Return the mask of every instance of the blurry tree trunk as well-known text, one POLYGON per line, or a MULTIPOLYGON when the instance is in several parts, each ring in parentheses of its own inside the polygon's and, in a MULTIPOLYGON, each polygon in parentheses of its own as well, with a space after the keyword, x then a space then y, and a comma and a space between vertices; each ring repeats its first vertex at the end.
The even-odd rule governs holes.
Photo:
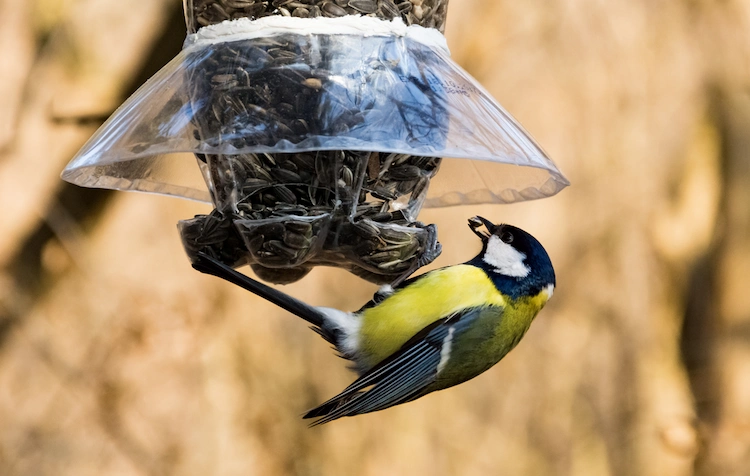
POLYGON ((705 425, 706 451, 699 460, 700 475, 745 476, 750 470, 750 293, 747 288, 750 268, 750 96, 746 91, 728 90, 717 99, 716 113, 722 128, 724 181, 721 216, 716 235, 717 245, 711 255, 710 266, 701 268, 701 276, 695 277, 708 288, 697 292, 709 292, 712 306, 703 308, 704 315, 691 317, 710 321, 702 325, 704 332, 694 336, 695 349, 702 349, 692 363, 696 394, 702 397, 698 407, 705 425))

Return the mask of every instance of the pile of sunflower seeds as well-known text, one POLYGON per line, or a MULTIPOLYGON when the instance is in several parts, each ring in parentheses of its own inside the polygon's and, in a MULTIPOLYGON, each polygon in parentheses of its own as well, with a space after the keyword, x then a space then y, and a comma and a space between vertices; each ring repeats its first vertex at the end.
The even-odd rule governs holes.
POLYGON ((444 31, 448 0, 186 0, 186 10, 189 32, 194 33, 201 27, 239 18, 256 19, 271 15, 279 15, 304 18, 327 17, 339 17, 347 15, 365 15, 390 20, 400 16, 407 25, 415 24, 444 31))
POLYGON ((307 216, 336 211, 354 219, 367 218, 380 222, 389 221, 393 216, 391 209, 394 201, 402 202, 400 217, 413 218, 412 211, 421 207, 431 178, 436 174, 441 160, 436 157, 413 156, 405 154, 336 150, 281 154, 206 155, 200 158, 205 161, 200 164, 209 183, 215 203, 220 210, 232 210, 246 218, 260 220, 270 218, 275 214, 285 216, 307 216))
POLYGON ((431 52, 427 46, 416 44, 409 46, 410 61, 398 61, 398 54, 402 54, 396 39, 363 38, 356 46, 378 50, 367 54, 367 61, 362 59, 360 49, 349 47, 346 39, 314 38, 303 35, 284 34, 271 37, 218 43, 191 53, 186 60, 191 107, 196 128, 194 138, 209 146, 219 148, 227 144, 237 149, 261 146, 274 148, 281 142, 296 144, 314 137, 356 136, 364 128, 376 123, 389 131, 381 138, 383 142, 397 138, 416 146, 440 146, 448 133, 448 117, 444 89, 433 87, 436 77, 419 66, 431 52), (375 80, 388 84, 370 89, 361 86, 375 80))
MULTIPOLYGON (((260 279, 281 284, 297 281, 318 265, 339 266, 375 283, 388 283, 428 263, 440 253, 435 228, 414 221, 424 201, 430 180, 438 171, 441 159, 403 154, 338 150, 277 154, 196 155, 216 208, 212 213, 180 222, 179 228, 186 251, 192 259, 199 252, 208 253, 233 267, 249 264, 260 279)), ((354 129, 374 113, 372 102, 350 99, 346 90, 325 75, 327 62, 338 61, 334 52, 327 59, 326 50, 295 34, 212 45, 209 56, 204 50, 189 73, 196 140, 216 148, 228 143, 237 149, 249 146, 273 147, 281 141, 297 143, 311 136, 326 136, 354 129)), ((186 0, 188 27, 192 32, 202 26, 240 17, 258 18, 272 14, 304 17, 362 14, 388 19, 401 16, 406 23, 443 29, 448 1, 438 0, 272 0, 186 0)), ((398 75, 410 81, 408 99, 399 104, 398 114, 405 118, 406 136, 437 147, 447 134, 448 118, 441 101, 421 71, 398 75)))
POLYGON ((409 274, 433 259, 440 253, 440 246, 436 240, 436 228, 432 225, 425 226, 394 217, 387 224, 365 219, 354 222, 328 214, 308 216, 280 217, 266 220, 248 220, 236 215, 221 214, 215 210, 210 214, 181 221, 179 226, 185 248, 191 257, 200 252, 207 253, 235 267, 248 264, 261 279, 279 284, 287 284, 302 278, 314 267, 322 265, 340 267, 375 283, 386 283, 409 274))
POLYGON ((319 151, 293 154, 246 154, 234 156, 202 156, 201 167, 206 175, 218 208, 208 215, 200 215, 180 223, 182 239, 189 256, 194 257, 199 252, 207 253, 232 266, 250 264, 260 278, 275 283, 286 283, 298 280, 317 265, 339 266, 375 283, 389 282, 437 257, 435 230, 413 221, 408 211, 420 208, 430 179, 438 170, 440 158, 352 151, 319 151), (397 211, 392 208, 395 201, 405 202, 405 208, 397 211))

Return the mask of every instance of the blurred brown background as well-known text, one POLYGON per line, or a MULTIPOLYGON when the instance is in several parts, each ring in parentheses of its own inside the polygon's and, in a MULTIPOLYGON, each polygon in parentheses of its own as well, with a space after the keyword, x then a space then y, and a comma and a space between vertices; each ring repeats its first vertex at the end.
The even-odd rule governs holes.
MULTIPOLYGON (((174 224, 207 208, 198 204, 165 197, 82 189, 60 182, 59 171, 110 112, 181 48, 185 25, 178 0, 0 0, 0 475, 380 475, 750 475, 750 29, 750 1, 736 0, 451 0, 447 36, 455 58, 537 137, 574 185, 556 197, 533 203, 426 210, 421 219, 438 224, 445 251, 435 265, 447 265, 473 257, 479 245, 464 223, 475 213, 524 227, 546 245, 558 272, 558 291, 519 347, 500 364, 471 383, 383 412, 342 420, 311 431, 299 417, 303 411, 335 394, 353 379, 343 363, 303 323, 241 290, 190 269, 174 224)), ((312 303, 354 310, 370 297, 375 288, 338 270, 320 269, 285 290, 312 303)))

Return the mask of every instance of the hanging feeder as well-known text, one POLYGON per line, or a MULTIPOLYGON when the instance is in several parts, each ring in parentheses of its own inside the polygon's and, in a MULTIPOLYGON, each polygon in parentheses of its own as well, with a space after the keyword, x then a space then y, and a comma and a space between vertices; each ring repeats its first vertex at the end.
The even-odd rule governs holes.
POLYGON ((186 2, 189 34, 181 53, 130 97, 95 134, 64 170, 63 179, 82 186, 143 191, 177 196, 214 204, 214 212, 180 222, 180 231, 189 256, 204 250, 233 266, 250 264, 261 278, 278 283, 297 281, 316 265, 341 266, 373 282, 387 282, 432 260, 439 252, 434 229, 416 222, 420 208, 475 203, 506 203, 552 196, 569 183, 532 138, 475 80, 451 60, 441 29, 447 3, 415 0, 399 3, 350 0, 345 6, 328 1, 220 2, 186 2), (240 18, 197 28, 238 12, 227 4, 263 10, 259 19, 240 18), (414 24, 416 7, 431 29, 414 24), (378 5, 372 16, 351 16, 346 9, 364 13, 378 5), (337 17, 299 18, 319 13, 345 13, 337 17), (384 20, 383 10, 395 19, 384 20))

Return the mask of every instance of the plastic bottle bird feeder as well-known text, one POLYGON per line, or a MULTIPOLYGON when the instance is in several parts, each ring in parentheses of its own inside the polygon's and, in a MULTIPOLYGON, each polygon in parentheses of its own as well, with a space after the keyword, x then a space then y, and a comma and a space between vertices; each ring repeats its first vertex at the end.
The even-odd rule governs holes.
POLYGON ((357 0, 340 1, 194 1, 186 3, 189 31, 226 15, 243 15, 247 10, 278 13, 255 20, 241 18, 201 28, 187 37, 183 51, 128 99, 103 125, 63 171, 63 179, 82 186, 145 191, 211 202, 216 210, 181 222, 179 228, 189 257, 202 250, 233 266, 249 264, 262 279, 278 283, 295 282, 316 265, 340 266, 374 282, 389 282, 439 255, 434 228, 415 222, 421 207, 491 202, 504 203, 551 196, 569 184, 554 164, 513 118, 469 75, 451 60, 443 35, 436 29, 413 25, 415 8, 428 25, 442 28, 446 2, 357 0), (457 161, 437 194, 429 185, 438 172, 443 158, 457 161), (363 13, 377 6, 374 16, 393 15, 394 21, 346 14, 348 8, 363 13), (187 168, 200 170, 205 186, 184 179, 187 168), (345 13, 337 18, 298 18, 317 13, 345 13), (456 181, 465 182, 458 189, 449 186, 456 181), (198 161, 185 160, 191 153, 198 161))

